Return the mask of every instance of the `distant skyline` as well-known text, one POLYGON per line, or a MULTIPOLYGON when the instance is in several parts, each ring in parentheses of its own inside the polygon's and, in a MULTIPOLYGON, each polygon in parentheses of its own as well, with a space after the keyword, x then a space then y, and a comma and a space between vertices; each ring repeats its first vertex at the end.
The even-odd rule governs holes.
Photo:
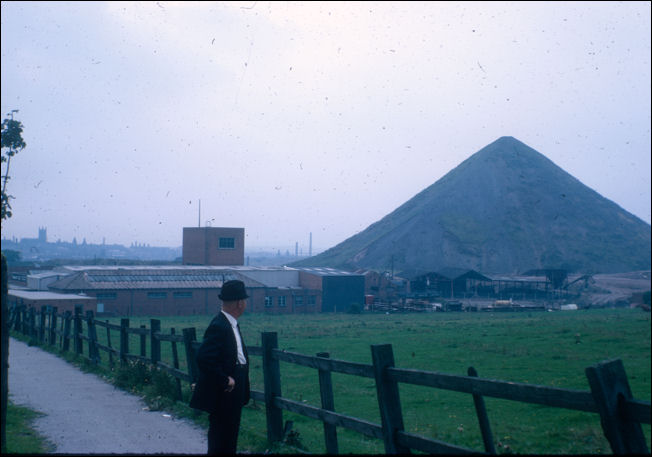
MULTIPOLYGON (((85 237, 78 239, 75 236, 72 240, 52 239, 47 235, 47 227, 39 227, 36 236, 14 237, 16 236, 8 237, 2 236, 2 240, 13 243, 30 242, 44 242, 43 238, 41 238, 41 230, 45 230, 45 243, 59 244, 58 243, 68 244, 101 246, 105 245, 110 246, 139 247, 150 248, 162 247, 174 249, 182 249, 182 243, 177 246, 154 246, 147 242, 133 242, 128 245, 108 242, 104 237, 99 243, 92 242, 88 242, 85 237)), ((305 252, 303 248, 299 247, 296 242, 292 249, 289 247, 251 246, 245 246, 245 252, 258 253, 258 252, 271 253, 279 253, 285 255, 297 256, 302 257, 309 256, 310 250, 310 242, 308 242, 305 252)), ((312 251, 313 255, 322 252, 313 246, 312 251)), ((10 245, 9 249, 13 249, 10 245)))
POLYGON ((201 226, 245 227, 247 249, 301 250, 307 252, 311 231, 315 253, 329 248, 369 227, 500 136, 512 136, 538 151, 586 185, 649 224, 651 184, 651 11, 648 2, 8 2, 1 2, 1 118, 17 108, 15 118, 24 124, 27 147, 12 160, 9 185, 14 216, 3 223, 2 238, 36 238, 40 227, 46 227, 51 240, 130 245, 134 242, 167 247, 182 246, 182 227, 197 226, 201 198, 201 226))

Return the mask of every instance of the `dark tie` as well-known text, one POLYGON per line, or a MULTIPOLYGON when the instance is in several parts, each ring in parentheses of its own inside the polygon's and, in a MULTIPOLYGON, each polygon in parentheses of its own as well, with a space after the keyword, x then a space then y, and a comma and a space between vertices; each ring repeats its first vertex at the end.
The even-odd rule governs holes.
POLYGON ((236 324, 236 327, 238 331, 240 338, 244 355, 247 363, 248 363, 248 355, 245 343, 240 330, 239 324, 236 324))

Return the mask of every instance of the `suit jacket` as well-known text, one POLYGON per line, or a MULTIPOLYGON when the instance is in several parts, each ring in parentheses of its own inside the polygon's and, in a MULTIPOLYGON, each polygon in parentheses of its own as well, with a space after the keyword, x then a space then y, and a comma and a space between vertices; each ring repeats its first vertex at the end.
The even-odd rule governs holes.
POLYGON ((242 370, 240 371, 240 379, 236 376, 237 354, 237 343, 234 335, 234 331, 228 319, 220 312, 211 322, 205 332, 203 340, 196 357, 199 370, 199 376, 190 403, 190 407, 212 413, 223 413, 228 414, 232 408, 244 406, 250 400, 250 386, 248 372, 248 357, 246 347, 242 340, 243 351, 247 360, 247 369, 242 377, 242 370), (236 385, 232 392, 226 392, 229 376, 236 380, 236 385))

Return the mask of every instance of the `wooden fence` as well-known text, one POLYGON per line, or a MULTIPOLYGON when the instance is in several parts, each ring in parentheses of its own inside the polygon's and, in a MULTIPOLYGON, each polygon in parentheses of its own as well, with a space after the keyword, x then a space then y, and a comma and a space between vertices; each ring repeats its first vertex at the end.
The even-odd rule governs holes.
MULTIPOLYGON (((615 454, 649 454, 641 423, 650 424, 651 403, 633 398, 622 362, 618 359, 603 362, 585 369, 591 391, 574 390, 480 378, 473 367, 468 368, 468 376, 462 376, 418 370, 395 368, 392 345, 371 345, 372 365, 330 359, 328 352, 310 356, 278 349, 277 333, 263 332, 261 346, 248 346, 249 355, 262 357, 264 391, 252 390, 251 398, 265 403, 268 442, 282 441, 286 433, 283 420, 283 410, 323 421, 325 445, 329 454, 338 454, 337 427, 346 428, 370 437, 382 439, 387 454, 406 453, 415 450, 428 453, 465 454, 481 452, 404 431, 398 384, 403 383, 466 393, 472 396, 484 445, 484 453, 496 454, 489 418, 484 403, 484 396, 599 414, 604 434, 615 454), (374 379, 381 420, 379 424, 335 412, 331 376, 333 372, 374 379), (282 397, 280 361, 317 369, 320 389, 321 408, 282 397)), ((195 355, 201 343, 196 340, 196 328, 185 328, 179 336, 172 328, 169 334, 161 333, 160 320, 152 319, 150 329, 129 327, 129 319, 121 319, 121 325, 98 321, 89 310, 84 316, 80 306, 59 316, 56 308, 43 306, 39 312, 33 308, 15 307, 10 310, 10 327, 43 344, 57 345, 62 351, 68 351, 72 340, 74 352, 97 364, 100 360, 100 350, 108 354, 110 365, 115 357, 122 363, 135 360, 150 364, 169 373, 177 382, 177 399, 181 398, 181 382, 194 383, 199 375, 195 355), (161 361, 161 341, 172 344, 173 365, 161 361), (184 344, 188 372, 180 370, 177 344, 184 344), (130 352, 129 334, 140 336, 139 354, 130 352), (106 345, 98 343, 97 326, 106 329, 106 345), (119 332, 118 349, 112 347, 111 330, 119 332), (149 337, 150 357, 145 356, 149 337), (85 355, 83 350, 84 342, 89 346, 85 355)))

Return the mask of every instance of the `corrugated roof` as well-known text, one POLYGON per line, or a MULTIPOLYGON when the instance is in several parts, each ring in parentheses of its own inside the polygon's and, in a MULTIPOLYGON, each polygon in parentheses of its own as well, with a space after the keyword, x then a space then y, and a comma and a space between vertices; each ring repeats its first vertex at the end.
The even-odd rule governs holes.
POLYGON ((56 269, 58 273, 68 273, 69 275, 53 283, 49 287, 56 290, 100 290, 133 289, 210 289, 221 288, 224 281, 235 279, 242 280, 247 288, 286 287, 296 287, 295 281, 290 281, 286 284, 277 284, 278 280, 273 284, 267 286, 264 282, 265 272, 276 272, 302 271, 321 276, 362 276, 358 274, 332 268, 309 268, 233 266, 199 266, 161 265, 159 266, 63 266, 56 269))
POLYGON ((341 270, 336 269, 328 267, 295 267, 297 270, 321 276, 363 276, 362 274, 341 270))
POLYGON ((534 276, 512 275, 502 275, 500 276, 491 276, 492 281, 502 281, 523 282, 550 282, 545 276, 534 276))
POLYGON ((41 291, 33 291, 13 289, 9 289, 8 294, 11 296, 28 300, 64 300, 62 299, 71 300, 95 300, 95 297, 91 297, 77 294, 64 294, 55 292, 41 291))
POLYGON ((234 271, 201 271, 197 269, 153 269, 149 267, 145 269, 130 268, 121 270, 113 268, 109 269, 94 269, 77 272, 51 284, 50 288, 58 290, 77 290, 148 289, 221 288, 225 281, 236 279, 243 281, 248 288, 265 287, 262 283, 234 271))
POLYGON ((59 276, 63 276, 61 272, 49 271, 45 271, 47 272, 29 273, 27 277, 32 278, 40 279, 59 276))
POLYGON ((435 272, 431 272, 417 275, 412 278, 415 279, 421 278, 426 276, 431 277, 440 277, 445 280, 470 279, 474 279, 484 281, 490 281, 492 279, 474 270, 469 269, 455 268, 445 268, 435 272))

